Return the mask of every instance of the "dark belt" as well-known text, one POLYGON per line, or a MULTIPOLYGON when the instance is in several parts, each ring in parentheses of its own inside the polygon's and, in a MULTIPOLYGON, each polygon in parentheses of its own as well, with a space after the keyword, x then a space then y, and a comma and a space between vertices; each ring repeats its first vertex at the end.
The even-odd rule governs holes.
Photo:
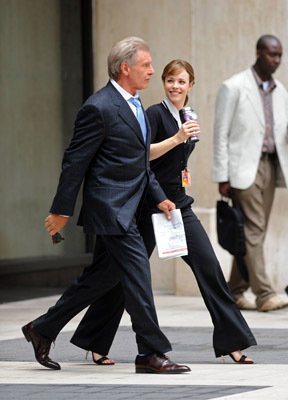
POLYGON ((264 159, 274 159, 276 156, 276 152, 272 153, 264 152, 261 153, 261 157, 262 161, 264 159))

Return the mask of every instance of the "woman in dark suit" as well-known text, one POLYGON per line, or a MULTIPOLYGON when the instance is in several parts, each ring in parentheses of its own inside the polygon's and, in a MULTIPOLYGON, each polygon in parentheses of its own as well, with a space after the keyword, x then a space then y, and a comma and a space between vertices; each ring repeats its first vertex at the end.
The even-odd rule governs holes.
MULTIPOLYGON (((189 121, 182 125, 179 116, 179 111, 188 102, 188 94, 194 83, 194 72, 192 67, 188 62, 181 60, 173 60, 164 68, 162 79, 166 96, 163 101, 148 108, 147 113, 151 127, 151 143, 150 152, 151 168, 155 174, 157 179, 168 198, 181 210, 186 236, 188 248, 188 255, 181 258, 189 265, 193 272, 214 326, 213 345, 216 358, 228 354, 236 363, 251 364, 253 360, 243 355, 241 350, 257 343, 255 339, 232 297, 226 283, 220 266, 207 235, 199 220, 192 210, 191 205, 194 200, 184 192, 187 181, 182 181, 183 172, 187 173, 188 158, 196 145, 188 141, 189 137, 194 135, 199 129, 198 123, 189 121)), ((155 240, 151 218, 152 214, 160 211, 145 202, 138 225, 139 231, 143 237, 149 258, 155 246, 155 240)), ((74 344, 79 345, 79 333, 85 334, 80 325, 72 340, 74 344)), ((101 335, 95 331, 94 341, 101 349, 101 341, 104 335, 102 330, 101 335)), ((98 319, 91 305, 90 309, 91 325, 98 319)), ((115 317, 111 311, 110 321, 115 317)), ((98 353, 93 355, 97 358, 100 357, 98 353)))
MULTIPOLYGON (((163 101, 148 108, 147 113, 151 127, 150 165, 157 179, 168 198, 175 203, 177 208, 181 209, 188 249, 188 255, 181 258, 192 268, 204 301, 212 319, 214 327, 213 344, 216 357, 227 354, 231 355, 235 362, 251 363, 253 361, 246 357, 242 358, 241 350, 257 343, 232 297, 226 283, 220 266, 205 230, 191 208, 194 199, 185 193, 186 180, 182 182, 182 175, 187 169, 188 159, 196 144, 187 140, 193 131, 193 123, 186 123, 182 125, 179 116, 179 110, 187 104, 188 94, 194 83, 194 72, 192 67, 188 62, 181 60, 174 60, 165 67, 162 75, 162 79, 166 96, 163 101)), ((146 247, 149 257, 155 246, 155 241, 151 219, 151 214, 158 211, 146 204, 142 213, 138 226, 146 247)))

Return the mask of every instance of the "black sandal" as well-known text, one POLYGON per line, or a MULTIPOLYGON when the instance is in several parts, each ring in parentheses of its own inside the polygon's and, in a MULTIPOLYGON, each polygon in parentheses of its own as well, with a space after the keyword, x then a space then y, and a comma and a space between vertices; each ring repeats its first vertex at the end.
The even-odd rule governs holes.
MULTIPOLYGON (((97 360, 94 359, 94 356, 92 351, 91 350, 92 358, 93 362, 97 364, 97 365, 101 365, 105 366, 108 365, 112 365, 116 364, 114 363, 115 362, 109 363, 108 364, 103 361, 110 360, 107 356, 104 356, 100 358, 97 360)), ((86 353, 85 359, 87 360, 88 358, 89 350, 87 350, 86 353)))
POLYGON ((229 353, 229 355, 235 363, 240 364, 254 364, 254 361, 253 360, 249 361, 247 360, 246 362, 247 356, 243 355, 241 357, 238 361, 235 359, 232 353, 229 353))
POLYGON ((103 361, 110 360, 107 356, 104 356, 100 358, 97 360, 94 359, 93 354, 92 352, 92 356, 93 362, 99 365, 106 366, 112 365, 116 364, 114 362, 110 363, 106 363, 103 361))

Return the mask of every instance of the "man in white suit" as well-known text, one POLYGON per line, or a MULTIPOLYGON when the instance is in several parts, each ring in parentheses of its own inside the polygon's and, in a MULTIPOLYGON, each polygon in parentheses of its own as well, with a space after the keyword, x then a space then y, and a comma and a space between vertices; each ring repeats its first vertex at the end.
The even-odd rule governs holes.
POLYGON ((227 197, 231 195, 236 206, 242 209, 245 220, 246 254, 244 258, 249 274, 249 284, 242 279, 234 259, 229 284, 231 292, 237 304, 240 309, 258 309, 258 311, 270 311, 288 306, 288 302, 280 299, 277 295, 266 273, 263 249, 263 244, 276 186, 288 186, 288 139, 287 135, 288 117, 288 93, 282 84, 271 76, 280 65, 282 53, 282 45, 277 37, 270 35, 264 35, 258 40, 256 48, 257 59, 253 67, 235 75, 222 83, 217 97, 214 132, 214 148, 213 181, 219 183, 219 191, 221 195, 227 197), (256 297, 256 306, 247 300, 243 294, 250 286, 256 297))

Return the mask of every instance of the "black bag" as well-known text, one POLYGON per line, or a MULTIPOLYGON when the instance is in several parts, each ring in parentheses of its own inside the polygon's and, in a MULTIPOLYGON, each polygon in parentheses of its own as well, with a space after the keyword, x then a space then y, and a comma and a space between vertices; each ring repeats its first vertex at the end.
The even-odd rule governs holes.
POLYGON ((246 248, 244 230, 244 217, 241 210, 229 204, 229 201, 219 200, 216 207, 217 213, 217 229, 218 241, 220 245, 232 255, 235 256, 236 261, 240 272, 243 278, 246 282, 249 282, 249 278, 247 268, 244 261, 243 257, 246 252, 246 248))

